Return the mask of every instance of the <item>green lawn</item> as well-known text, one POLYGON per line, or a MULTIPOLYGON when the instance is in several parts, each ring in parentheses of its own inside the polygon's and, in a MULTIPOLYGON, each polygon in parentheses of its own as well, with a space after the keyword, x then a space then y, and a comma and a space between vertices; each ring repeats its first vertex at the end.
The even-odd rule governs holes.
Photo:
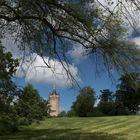
POLYGON ((23 128, 17 133, 5 136, 0 136, 0 140, 140 140, 140 116, 121 116, 119 117, 103 117, 83 118, 50 118, 43 121, 39 124, 34 124, 27 128, 23 128))

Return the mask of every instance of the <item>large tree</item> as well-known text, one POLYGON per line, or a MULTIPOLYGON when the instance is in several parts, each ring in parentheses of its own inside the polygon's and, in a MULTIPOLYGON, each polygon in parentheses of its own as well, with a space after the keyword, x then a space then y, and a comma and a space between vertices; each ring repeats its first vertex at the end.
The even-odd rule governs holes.
POLYGON ((31 52, 35 52, 41 56, 48 67, 52 68, 49 62, 45 62, 44 56, 59 59, 70 77, 73 76, 69 73, 69 69, 63 61, 67 62, 66 52, 72 47, 74 43, 78 43, 82 45, 88 53, 94 53, 96 62, 102 63, 109 73, 110 69, 117 68, 118 70, 125 71, 131 69, 138 68, 139 60, 138 53, 136 53, 136 46, 132 43, 126 39, 126 30, 124 26, 123 20, 119 16, 118 11, 115 7, 112 11, 105 7, 97 0, 78 0, 74 1, 52 0, 0 0, 0 29, 1 35, 4 39, 8 34, 18 43, 21 49, 26 50, 31 50, 31 52))
POLYGON ((26 121, 21 123, 30 123, 34 120, 40 120, 45 116, 47 116, 48 112, 48 102, 41 97, 40 96, 37 90, 33 88, 34 87, 30 84, 28 84, 28 85, 24 87, 23 91, 19 96, 19 98, 15 104, 15 107, 17 111, 17 113, 23 120, 20 121, 26 121))
POLYGON ((122 76, 121 76, 120 80, 120 84, 118 86, 118 90, 116 92, 116 101, 120 102, 125 106, 123 107, 127 107, 132 113, 137 113, 139 111, 140 101, 140 78, 138 73, 128 73, 130 74, 126 74, 122 76))
POLYGON ((101 90, 101 94, 99 98, 100 100, 100 102, 112 102, 113 100, 113 92, 108 89, 103 89, 105 90, 101 90))
POLYGON ((95 94, 94 90, 90 87, 84 87, 84 88, 80 90, 80 94, 77 96, 76 100, 73 104, 72 107, 72 112, 73 110, 76 114, 77 115, 81 117, 86 117, 92 115, 93 111, 93 109, 95 101, 95 94))
POLYGON ((118 101, 116 97, 115 99, 115 95, 117 94, 115 94, 111 91, 108 89, 104 89, 106 90, 101 90, 101 94, 99 98, 100 100, 99 105, 98 103, 97 110, 99 110, 102 114, 103 115, 128 115, 129 113, 128 109, 123 105, 123 103, 118 101))
POLYGON ((15 97, 17 92, 17 88, 15 84, 12 80, 12 76, 15 74, 18 64, 18 60, 13 58, 11 53, 10 52, 6 52, 3 50, 5 50, 1 44, 1 41, 0 44, 0 113, 3 112, 7 112, 11 111, 8 109, 10 109, 10 105, 15 97))
POLYGON ((1 41, 0 43, 0 135, 4 135, 2 134, 7 133, 10 131, 15 131, 17 129, 16 126, 16 111, 14 110, 13 103, 15 98, 19 92, 16 85, 15 84, 12 80, 12 76, 15 74, 18 64, 18 60, 13 58, 11 53, 10 52, 6 52, 5 48, 1 45, 1 41))
POLYGON ((114 102, 113 104, 113 92, 108 89, 103 89, 105 90, 101 90, 101 95, 99 97, 100 101, 98 105, 98 107, 99 111, 103 113, 105 115, 114 115, 112 111, 113 111, 114 107, 113 109, 114 102))

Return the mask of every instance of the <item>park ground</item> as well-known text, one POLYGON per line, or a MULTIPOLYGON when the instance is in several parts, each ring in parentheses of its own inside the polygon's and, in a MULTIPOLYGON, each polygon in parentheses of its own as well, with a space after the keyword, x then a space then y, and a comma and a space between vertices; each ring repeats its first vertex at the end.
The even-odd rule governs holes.
POLYGON ((20 128, 19 132, 18 132, 4 136, 0 136, 0 140, 140 140, 140 116, 119 116, 115 117, 101 117, 81 118, 47 118, 46 120, 42 121, 39 124, 35 123, 30 126, 22 128, 20 128))

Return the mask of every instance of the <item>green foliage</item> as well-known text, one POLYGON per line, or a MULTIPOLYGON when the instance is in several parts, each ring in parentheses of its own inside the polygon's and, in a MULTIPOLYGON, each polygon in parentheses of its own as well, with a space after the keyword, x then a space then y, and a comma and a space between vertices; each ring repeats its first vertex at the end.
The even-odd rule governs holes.
POLYGON ((67 117, 73 117, 77 116, 76 111, 75 113, 74 109, 70 108, 72 109, 67 112, 67 117))
POLYGON ((103 113, 99 108, 100 107, 94 107, 93 114, 92 112, 92 117, 101 117, 106 115, 104 114, 103 113))
POLYGON ((33 88, 32 85, 27 85, 23 90, 23 91, 18 89, 14 82, 12 81, 12 77, 15 73, 18 65, 19 63, 17 59, 13 59, 12 54, 9 52, 7 52, 5 51, 0 42, 0 135, 11 132, 17 131, 19 125, 31 124, 33 120, 39 120, 43 119, 43 117, 47 115, 48 108, 47 104, 48 105, 47 101, 40 97, 38 91, 33 88))
POLYGON ((112 115, 113 107, 113 94, 112 96, 113 92, 108 89, 104 89, 106 90, 101 90, 101 94, 102 93, 99 98, 100 100, 99 105, 98 103, 98 108, 100 112, 101 112, 105 115, 112 115))
MULTIPOLYGON (((8 0, 1 0, 0 5, 1 8, 0 15, 1 22, 0 23, 3 28, 0 28, 0 32, 5 39, 7 34, 12 36, 14 40, 18 42, 22 50, 29 49, 35 52, 42 57, 47 56, 51 58, 57 57, 63 64, 63 60, 66 60, 66 52, 72 49, 72 45, 76 43, 81 44, 85 49, 87 53, 91 53, 95 54, 96 58, 101 58, 96 61, 99 65, 101 61, 102 62, 101 66, 111 73, 111 69, 116 69, 122 72, 136 69, 139 69, 140 63, 139 56, 140 54, 135 44, 127 40, 127 34, 124 21, 122 20, 122 16, 118 10, 117 6, 121 7, 120 2, 112 12, 107 8, 101 5, 95 0, 84 0, 72 1, 68 0, 64 1, 60 0, 40 0, 38 3, 38 0, 18 0, 14 1, 8 0), (134 55, 135 50, 137 52, 134 55)), ((49 68, 51 63, 46 63, 49 68)), ((112 2, 108 1, 109 5, 112 5, 112 2)))
POLYGON ((116 92, 116 101, 118 101, 122 103, 124 107, 128 108, 128 110, 132 113, 137 113, 139 111, 140 99, 140 78, 138 73, 130 73, 128 74, 122 75, 120 79, 120 84, 118 86, 118 90, 116 92))
POLYGON ((14 76, 12 75, 16 72, 16 68, 18 65, 19 64, 17 59, 13 59, 12 56, 13 55, 9 52, 4 52, 4 49, 0 41, 0 82, 1 80, 0 84, 2 85, 3 82, 3 85, 5 88, 4 84, 10 80, 11 76, 14 76))
POLYGON ((0 135, 4 135, 8 133, 13 133, 18 131, 18 117, 16 113, 16 111, 12 105, 9 109, 9 112, 7 111, 4 112, 4 111, 0 113, 0 135))
POLYGON ((100 102, 112 102, 113 100, 113 92, 108 89, 103 89, 105 90, 101 90, 101 94, 99 98, 100 100, 100 102))
POLYGON ((0 135, 4 135, 12 132, 17 132, 18 129, 16 125, 12 123, 11 119, 10 121, 6 119, 8 118, 3 117, 5 118, 0 118, 0 135))
POLYGON ((126 107, 120 102, 115 101, 113 104, 112 113, 112 115, 130 115, 130 112, 127 107, 126 107))
POLYGON ((16 122, 17 124, 17 118, 16 111, 14 108, 14 100, 18 94, 19 92, 15 84, 12 80, 12 76, 15 74, 16 70, 17 67, 19 63, 18 60, 13 58, 11 53, 6 51, 1 44, 1 41, 0 44, 0 135, 2 135, 6 133, 17 131, 17 127, 16 122))
POLYGON ((16 104, 15 105, 16 111, 17 109, 17 114, 21 117, 19 121, 22 125, 25 121, 25 124, 31 124, 33 120, 42 120, 44 116, 47 116, 48 110, 48 104, 46 100, 45 100, 41 97, 40 96, 37 90, 34 89, 32 85, 28 84, 23 90, 23 91, 19 97, 19 98, 16 104))
POLYGON ((108 89, 101 90, 101 95, 99 96, 99 100, 100 100, 97 106, 93 108, 94 103, 95 101, 95 97, 94 92, 90 87, 86 88, 86 87, 81 90, 79 95, 78 95, 76 100, 73 104, 70 111, 69 111, 67 115, 71 117, 74 116, 86 117, 91 116, 110 116, 123 115, 138 114, 140 110, 140 78, 138 73, 130 73, 121 76, 119 85, 118 86, 118 90, 114 93, 108 89))
POLYGON ((11 79, 14 74, 15 74, 16 70, 16 68, 18 65, 19 64, 17 59, 13 59, 12 56, 13 55, 9 52, 4 52, 4 49, 0 41, 0 113, 3 112, 7 112, 5 111, 9 112, 10 105, 12 102, 17 93, 17 88, 16 86, 11 79))
POLYGON ((99 111, 100 111, 105 115, 122 115, 137 114, 139 112, 140 108, 139 109, 140 103, 140 78, 138 73, 136 73, 132 72, 134 73, 129 73, 121 76, 119 80, 120 80, 120 83, 118 85, 118 89, 114 95, 107 89, 108 90, 104 90, 100 91, 103 93, 100 96, 100 101, 98 107, 99 111))
POLYGON ((112 115, 113 107, 113 103, 111 102, 103 102, 98 105, 100 106, 98 106, 100 111, 105 115, 112 115))
POLYGON ((65 111, 61 111, 58 116, 59 117, 66 117, 67 116, 67 112, 65 111))
POLYGON ((71 108, 72 108, 72 109, 76 114, 77 115, 81 117, 84 117, 91 116, 92 112, 93 112, 93 108, 95 101, 95 94, 94 90, 90 87, 84 87, 84 88, 80 90, 80 94, 78 95, 76 100, 73 104, 71 108))
POLYGON ((119 115, 128 115, 130 112, 128 110, 121 102, 117 101, 115 97, 117 95, 112 94, 114 93, 108 89, 104 89, 106 90, 101 90, 102 93, 99 98, 100 98, 100 101, 98 105, 97 109, 99 113, 99 116, 101 112, 101 115, 106 115, 108 116, 112 115, 110 116, 114 115, 112 116, 119 115))

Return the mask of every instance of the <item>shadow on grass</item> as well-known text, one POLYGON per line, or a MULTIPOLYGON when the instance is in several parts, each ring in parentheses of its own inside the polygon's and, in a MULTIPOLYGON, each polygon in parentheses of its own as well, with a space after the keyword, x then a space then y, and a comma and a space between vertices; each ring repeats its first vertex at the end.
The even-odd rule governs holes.
POLYGON ((39 130, 24 130, 15 134, 13 134, 6 136, 2 136, 1 135, 0 140, 115 140, 117 139, 117 135, 109 134, 101 132, 87 133, 81 132, 77 129, 54 129, 56 130, 52 129, 41 129, 39 130))

